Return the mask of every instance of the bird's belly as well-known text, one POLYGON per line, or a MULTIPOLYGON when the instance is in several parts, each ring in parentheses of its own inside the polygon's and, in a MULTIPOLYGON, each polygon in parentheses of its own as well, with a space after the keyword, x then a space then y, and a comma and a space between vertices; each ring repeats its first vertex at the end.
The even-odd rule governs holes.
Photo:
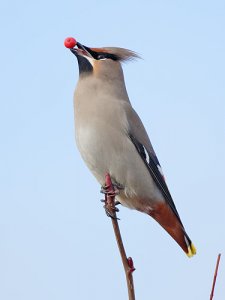
POLYGON ((118 199, 122 204, 131 208, 142 210, 144 210, 137 206, 141 203, 139 199, 146 202, 145 206, 149 204, 149 209, 152 204, 163 197, 154 182, 147 168, 141 158, 132 142, 126 134, 122 132, 117 132, 115 128, 111 127, 107 129, 107 125, 101 126, 88 126, 87 125, 81 126, 76 131, 76 140, 78 148, 86 164, 101 185, 104 185, 105 179, 105 174, 109 173, 115 183, 117 183, 123 187, 118 197, 118 199))
POLYGON ((102 186, 104 183, 104 175, 107 171, 107 164, 106 155, 105 151, 106 151, 104 143, 104 139, 102 136, 101 132, 97 131, 96 131, 94 127, 84 126, 83 126, 76 130, 76 140, 77 146, 80 152, 83 159, 90 170, 94 175, 96 178, 100 183, 102 186))

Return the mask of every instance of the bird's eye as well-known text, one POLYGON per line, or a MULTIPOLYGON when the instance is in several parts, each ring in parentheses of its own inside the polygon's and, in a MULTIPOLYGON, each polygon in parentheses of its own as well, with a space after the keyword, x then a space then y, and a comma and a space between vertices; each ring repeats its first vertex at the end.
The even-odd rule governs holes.
POLYGON ((99 60, 104 60, 108 58, 104 55, 102 54, 99 54, 97 58, 99 60))

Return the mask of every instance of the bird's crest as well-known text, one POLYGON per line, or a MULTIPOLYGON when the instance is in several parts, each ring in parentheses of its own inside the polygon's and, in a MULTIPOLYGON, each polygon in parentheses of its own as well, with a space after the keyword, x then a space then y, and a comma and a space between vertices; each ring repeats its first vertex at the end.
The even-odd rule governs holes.
POLYGON ((90 49, 96 52, 102 52, 111 54, 115 56, 118 61, 124 62, 137 59, 141 57, 135 52, 127 49, 116 47, 105 47, 101 48, 92 48, 90 49))

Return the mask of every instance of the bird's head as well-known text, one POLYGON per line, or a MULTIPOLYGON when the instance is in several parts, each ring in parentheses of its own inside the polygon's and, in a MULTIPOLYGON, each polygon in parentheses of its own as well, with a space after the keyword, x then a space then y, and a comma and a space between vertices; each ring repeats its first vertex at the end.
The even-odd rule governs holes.
POLYGON ((72 53, 76 56, 78 61, 79 69, 80 76, 84 76, 93 75, 99 77, 109 77, 118 76, 118 72, 122 71, 120 62, 131 60, 139 57, 135 52, 126 49, 114 47, 92 48, 85 46, 78 42, 77 42, 75 47, 70 49, 72 53))

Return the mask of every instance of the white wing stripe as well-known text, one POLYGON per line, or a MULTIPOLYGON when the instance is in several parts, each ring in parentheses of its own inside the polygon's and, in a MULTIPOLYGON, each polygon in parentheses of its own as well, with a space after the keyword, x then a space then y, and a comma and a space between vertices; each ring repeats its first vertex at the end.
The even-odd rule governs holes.
POLYGON ((143 148, 145 153, 145 157, 147 158, 145 158, 148 164, 150 164, 150 157, 147 151, 143 145, 143 148))

